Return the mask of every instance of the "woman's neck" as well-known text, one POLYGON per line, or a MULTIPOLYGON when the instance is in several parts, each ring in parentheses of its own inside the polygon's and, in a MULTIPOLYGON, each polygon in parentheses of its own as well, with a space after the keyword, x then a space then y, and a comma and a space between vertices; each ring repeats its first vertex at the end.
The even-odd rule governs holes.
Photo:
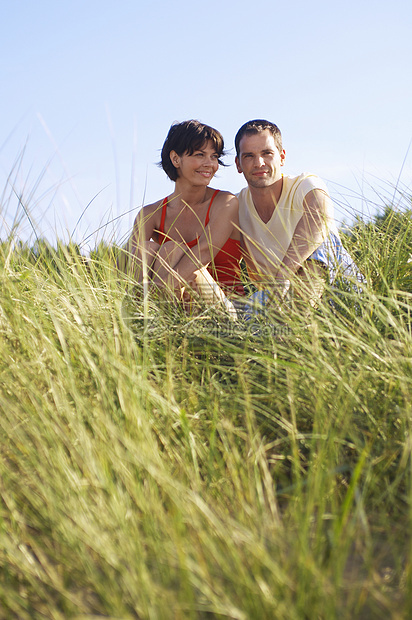
POLYGON ((169 201, 173 201, 173 204, 177 204, 180 202, 181 206, 188 204, 191 208, 195 208, 206 201, 209 187, 200 186, 190 186, 177 180, 175 184, 175 189, 172 195, 170 196, 169 201))

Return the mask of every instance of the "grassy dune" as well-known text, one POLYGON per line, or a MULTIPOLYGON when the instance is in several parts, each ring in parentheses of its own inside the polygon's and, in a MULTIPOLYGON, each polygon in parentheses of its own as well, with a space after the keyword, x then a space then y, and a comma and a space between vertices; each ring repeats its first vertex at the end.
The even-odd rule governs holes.
POLYGON ((355 227, 348 242, 369 282, 361 297, 351 292, 329 291, 321 307, 306 317, 291 313, 285 327, 269 328, 263 323, 258 335, 236 328, 216 312, 192 319, 153 302, 147 312, 125 325, 124 281, 120 281, 109 253, 98 252, 87 263, 67 245, 56 252, 40 248, 35 255, 8 242, 1 245, 0 334, 1 475, 0 486, 0 618, 54 618, 172 619, 179 618, 283 619, 404 618, 411 614, 412 438, 412 345, 411 222, 409 214, 388 213, 386 219, 355 227))

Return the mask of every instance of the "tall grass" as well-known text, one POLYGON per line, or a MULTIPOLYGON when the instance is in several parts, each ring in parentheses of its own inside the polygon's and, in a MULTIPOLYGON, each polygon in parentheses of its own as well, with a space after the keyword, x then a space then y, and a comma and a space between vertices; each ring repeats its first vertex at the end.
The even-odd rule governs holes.
POLYGON ((124 301, 126 282, 119 277, 110 250, 97 252, 86 262, 70 244, 55 251, 39 244, 35 253, 6 241, 1 247, 0 336, 1 473, 0 488, 0 618, 188 618, 279 619, 406 618, 411 612, 412 439, 410 435, 412 391, 411 287, 409 259, 411 220, 408 213, 396 216, 399 227, 359 224, 347 240, 369 282, 361 295, 331 288, 320 307, 303 316, 291 312, 286 326, 262 324, 258 330, 242 329, 211 310, 194 319, 153 301, 145 321, 137 300, 124 301))

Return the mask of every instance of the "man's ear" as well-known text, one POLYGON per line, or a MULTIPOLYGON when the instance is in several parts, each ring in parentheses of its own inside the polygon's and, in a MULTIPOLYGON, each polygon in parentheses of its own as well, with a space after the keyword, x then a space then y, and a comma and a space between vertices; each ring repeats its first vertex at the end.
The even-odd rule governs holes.
POLYGON ((285 157, 286 153, 285 154, 285 149, 284 149, 280 152, 281 166, 283 166, 285 161, 285 157))
POLYGON ((180 158, 178 154, 173 150, 171 150, 169 155, 171 162, 175 168, 179 168, 180 166, 180 158))
POLYGON ((236 167, 238 172, 241 173, 243 172, 241 168, 239 160, 237 156, 235 157, 235 161, 236 167))

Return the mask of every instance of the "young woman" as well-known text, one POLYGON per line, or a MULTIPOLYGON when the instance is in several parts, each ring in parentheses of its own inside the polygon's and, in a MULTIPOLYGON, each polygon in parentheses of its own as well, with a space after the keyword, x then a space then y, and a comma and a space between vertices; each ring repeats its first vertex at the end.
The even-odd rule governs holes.
POLYGON ((243 294, 239 263, 241 256, 237 198, 229 192, 216 190, 209 186, 221 163, 221 158, 224 153, 224 140, 218 131, 195 120, 191 120, 172 125, 162 149, 160 164, 170 179, 175 183, 174 190, 170 195, 142 208, 137 217, 127 247, 129 255, 129 272, 140 282, 150 279, 153 285, 173 290, 178 296, 182 296, 184 290, 195 290, 208 300, 222 299, 222 294, 243 294))

